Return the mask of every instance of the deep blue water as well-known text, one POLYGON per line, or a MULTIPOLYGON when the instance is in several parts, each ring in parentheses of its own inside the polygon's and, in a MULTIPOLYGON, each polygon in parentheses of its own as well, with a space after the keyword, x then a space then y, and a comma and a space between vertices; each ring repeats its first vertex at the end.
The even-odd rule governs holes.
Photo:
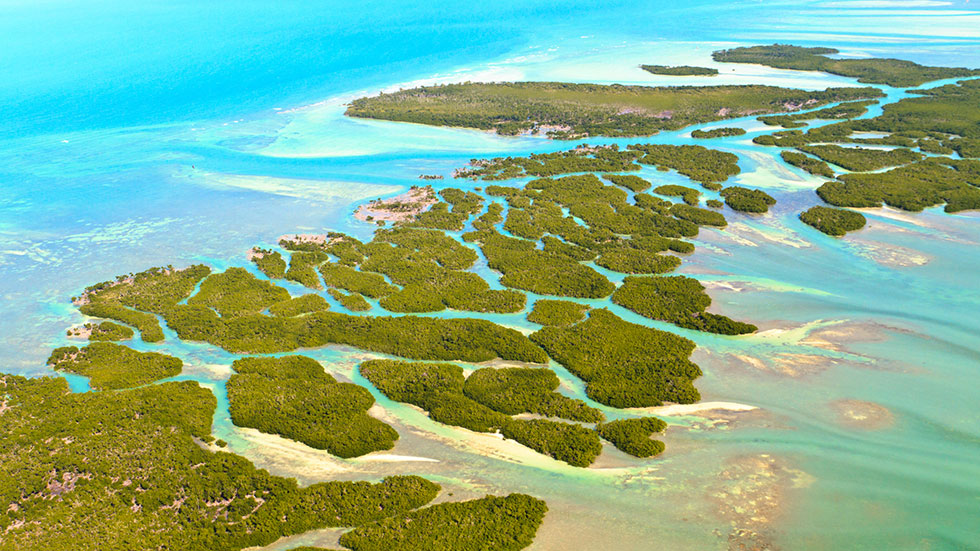
POLYGON ((428 2, 383 2, 291 1, 275 3, 260 1, 150 1, 137 3, 105 0, 89 2, 5 2, 0 8, 0 30, 4 81, 0 87, 0 104, 4 105, 1 129, 5 136, 117 127, 234 116, 277 106, 293 106, 320 99, 332 91, 381 85, 498 56, 546 34, 558 34, 592 21, 599 30, 615 25, 618 32, 660 37, 674 35, 680 30, 672 26, 651 31, 649 21, 623 16, 623 12, 646 11, 630 2, 520 2, 468 3, 440 0, 428 2))

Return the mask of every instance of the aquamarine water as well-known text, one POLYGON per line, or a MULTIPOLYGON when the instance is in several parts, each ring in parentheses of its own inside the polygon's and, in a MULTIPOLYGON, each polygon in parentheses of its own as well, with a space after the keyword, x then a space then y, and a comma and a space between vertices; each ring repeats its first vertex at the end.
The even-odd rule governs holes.
MULTIPOLYGON (((65 329, 84 320, 68 301, 89 284, 150 266, 206 262, 217 269, 244 265, 251 245, 272 246, 283 233, 334 230, 369 238, 372 228, 349 218, 357 202, 402 191, 422 173, 448 174, 471 158, 559 150, 571 145, 534 138, 501 138, 483 132, 344 119, 343 104, 348 98, 420 82, 521 79, 644 84, 678 83, 637 70, 638 63, 711 65, 710 51, 739 44, 782 42, 839 47, 847 55, 895 56, 926 63, 980 67, 980 17, 967 2, 897 1, 787 2, 424 2, 151 2, 41 0, 0 4, 0 296, 0 365, 4 371, 41 376, 50 348, 66 344, 65 329)), ((592 470, 575 469, 487 437, 439 425, 417 411, 377 395, 379 411, 403 436, 390 457, 339 460, 297 444, 231 426, 223 387, 233 356, 208 345, 179 342, 170 331, 163 346, 134 342, 134 348, 162 350, 185 358, 184 375, 210 387, 219 398, 214 434, 261 466, 307 483, 330 478, 376 478, 391 473, 420 473, 441 483, 457 497, 523 491, 545 498, 551 510, 532 549, 726 549, 733 525, 761 533, 784 549, 980 549, 980 319, 980 216, 928 210, 918 214, 869 209, 869 228, 843 239, 830 238, 798 222, 796 213, 817 201, 812 191, 821 181, 779 163, 773 151, 752 146, 751 137, 767 128, 750 118, 735 121, 748 136, 697 142, 741 155, 739 183, 768 190, 779 202, 769 215, 754 218, 729 212, 727 230, 704 230, 680 271, 704 281, 714 299, 713 310, 760 325, 760 334, 734 338, 682 330, 612 307, 624 319, 682 333, 700 344, 694 356, 706 373, 697 383, 705 400, 756 406, 754 412, 666 416, 673 424, 663 458, 641 462, 609 449, 592 470), (840 400, 878 405, 866 423, 840 417, 840 400)), ((814 88, 854 83, 842 77, 726 65, 715 79, 684 79, 684 83, 759 83, 814 88)), ((309 352, 336 375, 367 385, 353 369, 364 353, 338 347, 309 352)), ((278 550, 306 543, 332 544, 335 534, 325 530, 279 543, 278 550)), ((581 383, 554 364, 568 394, 585 398, 581 383)), ((521 314, 485 317, 517 328, 534 330, 521 314)), ((656 143, 692 143, 687 129, 653 137, 656 143)), ((659 183, 684 182, 682 176, 644 171, 659 183)), ((905 97, 902 91, 887 89, 889 102, 905 97)), ((86 391, 85 380, 71 379, 73 390, 86 391)), ((639 414, 603 408, 610 417, 639 414)), ((635 138, 590 143, 635 143, 635 138)))

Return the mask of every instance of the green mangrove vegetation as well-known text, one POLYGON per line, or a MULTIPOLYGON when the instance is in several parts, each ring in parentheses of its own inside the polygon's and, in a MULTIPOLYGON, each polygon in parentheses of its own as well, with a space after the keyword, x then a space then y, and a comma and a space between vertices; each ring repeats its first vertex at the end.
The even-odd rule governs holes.
POLYGON ((691 382, 702 374, 700 368, 688 359, 695 346, 692 341, 676 335, 625 321, 605 309, 593 309, 586 320, 568 327, 546 327, 531 335, 531 340, 543 347, 549 355, 586 383, 588 396, 600 403, 618 408, 657 406, 666 401, 681 403, 693 403, 700 399, 700 395, 691 382))
POLYGON ((653 165, 672 169, 709 189, 720 189, 721 183, 740 172, 737 162, 739 158, 734 154, 711 149, 698 145, 683 145, 679 146, 658 144, 652 144, 642 145, 638 144, 629 146, 631 150, 640 151, 644 155, 637 161, 642 164, 653 165))
POLYGON ((662 453, 666 447, 662 441, 652 439, 651 435, 665 431, 667 424, 659 419, 651 417, 619 420, 597 425, 596 430, 602 438, 612 443, 618 449, 630 455, 641 458, 651 457, 662 453))
MULTIPOLYGON (((233 353, 274 354, 329 345, 347 346, 419 361, 370 360, 358 371, 386 397, 421 408, 435 422, 498 435, 572 466, 589 467, 602 452, 602 438, 637 458, 661 454, 663 421, 653 418, 606 421, 602 411, 566 394, 553 370, 528 367, 479 367, 470 373, 451 361, 474 363, 496 360, 544 364, 551 357, 586 383, 587 397, 614 408, 643 407, 700 400, 694 382, 702 372, 690 359, 695 343, 678 335, 625 321, 608 310, 562 300, 537 299, 527 318, 543 327, 529 336, 487 320, 409 315, 450 309, 484 313, 525 313, 528 292, 555 297, 605 299, 650 319, 725 336, 752 333, 756 326, 707 312, 712 300, 698 280, 680 276, 648 277, 676 270, 700 226, 726 226, 720 211, 698 208, 704 192, 681 185, 659 185, 634 173, 674 170, 720 195, 732 210, 764 214, 776 201, 762 190, 723 185, 740 172, 738 155, 694 145, 635 144, 626 147, 585 145, 554 153, 473 161, 454 176, 489 181, 522 179, 519 185, 427 191, 425 208, 376 231, 369 242, 336 233, 287 237, 279 243, 289 254, 254 247, 248 259, 271 280, 287 279, 326 293, 293 297, 286 289, 239 267, 212 274, 206 266, 156 268, 91 287, 75 301, 84 313, 132 325, 149 341, 162 339, 161 320, 183 340, 207 342, 233 353), (353 315, 330 311, 331 297, 352 312, 382 308, 399 316, 353 315), (629 275, 617 288, 599 267, 629 275), (493 269, 505 289, 479 275, 493 269), (682 198, 676 204, 653 194, 682 198)), ((0 473, 11 479, 0 493, 17 506, 0 515, 0 533, 18 543, 66 544, 68 535, 47 533, 42 523, 74 531, 63 519, 81 510, 85 538, 129 548, 146 536, 154 548, 231 549, 265 545, 286 534, 332 526, 357 526, 340 539, 349 549, 522 549, 528 545, 547 508, 539 500, 518 494, 417 509, 434 498, 439 487, 416 477, 395 477, 377 484, 340 482, 300 487, 219 450, 209 432, 215 397, 190 382, 149 384, 180 373, 180 359, 103 343, 54 350, 51 367, 89 377, 94 388, 119 390, 76 398, 60 384, 5 379, 3 418, 29 415, 11 431, 50 431, 42 451, 56 451, 51 459, 16 449, 0 449, 0 473), (82 443, 115 458, 90 467, 61 435, 82 429, 82 443), (106 527, 96 526, 96 510, 114 506, 106 527), (55 384, 39 396, 16 389, 55 384), (7 404, 35 400, 12 415, 7 404), (135 529, 116 536, 105 531, 129 525, 135 529)), ((786 162, 830 179, 818 192, 829 204, 893 204, 912 210, 943 203, 950 212, 980 206, 980 161, 927 156, 973 153, 980 148, 980 134, 947 114, 977 97, 973 85, 962 84, 923 92, 871 119, 858 119, 882 93, 872 87, 813 92, 761 86, 666 88, 543 83, 466 84, 406 90, 351 102, 348 115, 495 130, 502 134, 545 133, 554 138, 649 135, 661 130, 763 113, 765 123, 795 126, 816 118, 843 121, 810 130, 775 133, 768 142, 795 149, 781 153, 786 162), (934 113, 929 130, 914 130, 905 122, 934 113), (850 143, 894 146, 891 150, 843 147, 850 143), (828 162, 859 173, 835 175, 828 162)), ((226 386, 232 422, 348 458, 393 448, 398 432, 367 413, 375 400, 366 388, 337 380, 306 356, 237 359, 226 386)), ((840 65, 860 78, 890 80, 937 74, 939 69, 876 59, 840 65)), ((817 206, 799 215, 804 222, 834 236, 864 226, 861 214, 817 206)), ((792 51, 788 63, 836 64, 823 51, 792 51)), ((744 135, 740 127, 693 131, 696 139, 744 135)), ((130 328, 106 322, 86 328, 104 335, 133 335, 130 328)), ((724 53, 745 60, 754 53, 724 53)))
POLYGON ((718 74, 718 69, 710 68, 695 66, 686 66, 688 65, 679 66, 648 65, 640 65, 641 69, 652 74, 672 76, 714 76, 718 74))
MULTIPOLYGON (((332 262, 323 256, 319 268, 325 284, 329 287, 380 299, 380 305, 389 311, 407 313, 440 311, 447 308, 481 312, 514 312, 522 310, 527 300, 523 294, 512 290, 494 290, 476 274, 465 271, 477 261, 476 253, 440 231, 431 229, 401 227, 376 231, 373 241, 362 243, 336 234, 333 239, 343 243, 344 251, 337 251, 334 243, 323 246, 319 253, 328 252, 344 254, 340 261, 332 262)), ((470 201, 471 207, 461 207, 466 213, 482 207, 471 201, 458 189, 460 195, 448 194, 461 206, 470 201)), ((356 307, 363 309, 367 303, 355 296, 330 291, 356 307)))
MULTIPOLYGON (((603 146, 581 146, 567 151, 544 154, 533 154, 527 157, 506 157, 470 160, 470 167, 456 170, 457 177, 487 180, 504 180, 529 176, 548 177, 584 172, 614 172, 635 171, 641 168, 637 163, 655 166, 662 170, 675 170, 710 189, 719 189, 723 181, 740 172, 737 155, 694 145, 635 144, 622 151, 617 145, 603 146)), ((636 192, 643 191, 650 187, 650 183, 634 175, 603 174, 605 179, 636 192)), ((502 188, 494 186, 498 193, 488 190, 491 195, 500 194, 502 188)))
POLYGON ((811 145, 799 146, 799 150, 851 171, 864 172, 877 170, 888 167, 903 165, 921 160, 925 157, 920 153, 905 149, 874 149, 858 147, 844 147, 834 144, 826 144, 824 145, 811 145))
POLYGON ((256 247, 251 250, 249 257, 252 261, 261 272, 271 279, 280 279, 285 277, 287 265, 281 254, 277 251, 256 247))
POLYGON ((285 273, 285 278, 303 285, 312 289, 321 289, 322 285, 316 270, 316 266, 328 260, 327 253, 320 251, 293 251, 290 256, 289 268, 285 273))
POLYGON ((880 132, 917 139, 929 136, 940 139, 942 143, 958 152, 962 157, 980 157, 980 89, 980 80, 975 79, 923 90, 915 90, 916 97, 909 97, 883 107, 883 113, 876 117, 849 122, 837 129, 827 129, 836 132, 880 132))
POLYGON ((698 139, 710 139, 715 138, 740 136, 746 134, 746 129, 735 127, 720 127, 706 130, 696 129, 691 132, 691 137, 698 139))
POLYGON ((602 445, 599 436, 595 431, 576 424, 540 419, 510 419, 503 424, 501 433, 505 438, 512 439, 540 453, 577 467, 589 467, 601 453, 602 445))
POLYGON ((587 405, 583 401, 570 398, 555 392, 561 382, 551 369, 535 368, 515 368, 482 368, 472 373, 465 381, 463 391, 466 396, 496 411, 509 415, 528 413, 589 423, 601 422, 604 418, 601 412, 587 405))
POLYGON ((469 551, 518 551, 529 546, 547 511, 546 502, 523 494, 511 494, 505 497, 488 496, 477 500, 443 503, 412 512, 396 514, 382 520, 358 527, 340 537, 340 544, 354 551, 469 551))
POLYGON ((877 103, 876 99, 843 103, 835 106, 805 112, 786 115, 771 115, 758 117, 759 121, 772 126, 781 126, 785 128, 798 128, 807 126, 804 121, 815 120, 826 120, 849 119, 864 115, 868 112, 868 107, 877 103))
POLYGON ((820 47, 811 48, 779 44, 745 47, 716 51, 712 56, 714 60, 719 62, 760 64, 775 68, 822 72, 856 78, 860 83, 883 84, 895 87, 912 87, 936 80, 978 75, 980 71, 973 69, 924 66, 910 61, 889 58, 843 59, 835 59, 826 56, 840 53, 836 49, 820 47))
POLYGON ((424 281, 414 281, 406 284, 402 290, 382 298, 379 304, 385 309, 395 312, 427 312, 440 311, 448 308, 467 311, 504 313, 517 312, 523 309, 526 303, 526 296, 522 293, 511 290, 492 290, 484 279, 473 273, 469 272, 442 270, 434 270, 433 274, 424 281))
POLYGON ((94 342, 80 349, 74 346, 57 348, 52 353, 46 363, 54 369, 89 377, 91 388, 101 390, 112 390, 136 387, 178 375, 181 371, 183 363, 179 358, 154 352, 141 353, 128 347, 106 342, 94 342))
POLYGON ((828 235, 840 237, 851 231, 861 230, 866 224, 866 219, 863 214, 849 210, 820 206, 814 206, 800 214, 800 219, 805 223, 828 235))
POLYGON ((706 226, 725 227, 727 222, 723 215, 720 213, 703 209, 685 204, 675 204, 670 209, 670 214, 679 219, 688 221, 700 226, 706 226))
POLYGON ((871 118, 852 120, 809 129, 806 133, 798 131, 785 131, 755 138, 754 142, 763 145, 777 145, 783 147, 796 147, 817 143, 853 143, 907 147, 929 147, 929 140, 935 140, 932 149, 938 147, 952 149, 964 157, 980 157, 980 133, 977 129, 980 122, 980 110, 977 106, 980 99, 980 80, 969 80, 939 87, 912 91, 915 95, 884 106, 882 114, 871 118), (861 137, 861 133, 884 133, 884 137, 861 137))
POLYGON ((288 291, 270 282, 258 279, 243 268, 232 267, 223 272, 210 275, 201 284, 198 292, 187 300, 187 304, 193 306, 204 306, 212 309, 223 317, 232 317, 260 312, 280 302, 290 301, 291 297, 288 291))
POLYGON ((358 270, 352 267, 337 263, 324 263, 319 268, 325 284, 329 287, 337 288, 356 293, 376 299, 383 297, 398 291, 397 287, 388 283, 382 275, 358 270))
POLYGON ((580 322, 585 319, 585 315, 589 308, 587 305, 569 301, 560 300, 540 299, 535 302, 532 311, 527 315, 527 319, 532 322, 542 325, 569 325, 580 322))
POLYGON ((328 289, 328 293, 343 306, 349 310, 358 312, 370 310, 371 306, 369 302, 360 294, 351 292, 345 294, 345 293, 337 289, 332 288, 328 289))
POLYGON ((125 306, 146 312, 162 315, 174 304, 189 297, 200 281, 210 274, 211 269, 203 265, 194 265, 178 271, 171 266, 164 268, 152 268, 140 273, 118 276, 115 281, 107 281, 88 287, 83 298, 93 304, 99 302, 116 302, 125 306))
POLYGON ((120 341, 132 339, 134 335, 134 331, 129 327, 106 321, 99 323, 86 323, 82 327, 69 329, 66 336, 73 337, 86 337, 90 341, 120 341))
MULTIPOLYGON (((334 244, 324 246, 321 251, 305 253, 320 255, 318 268, 327 287, 346 290, 353 295, 331 292, 340 301, 346 301, 362 310, 368 303, 356 295, 363 295, 380 299, 379 304, 388 311, 407 313, 430 312, 451 309, 482 312, 517 312, 524 308, 526 297, 517 291, 492 289, 480 276, 466 270, 477 261, 477 253, 440 231, 431 229, 399 227, 378 230, 370 243, 364 243, 333 237, 343 243, 345 251, 336 251, 334 244), (344 255, 343 261, 329 262, 326 253, 329 249, 344 255)), ((460 195, 458 204, 462 205, 465 197, 460 195)))
POLYGON ((461 212, 470 215, 479 214, 483 207, 484 200, 482 196, 476 193, 462 190, 455 188, 446 188, 438 193, 445 201, 453 206, 453 212, 461 212))
MULTIPOLYGON (((201 290, 184 304, 180 303, 211 270, 202 266, 180 271, 158 270, 127 278, 122 283, 104 284, 86 293, 89 305, 126 303, 160 315, 181 339, 208 342, 235 353, 271 353, 332 344, 341 344, 418 359, 484 361, 498 357, 517 361, 544 362, 545 354, 518 332, 483 320, 404 317, 360 317, 318 310, 299 317, 269 316, 261 312, 267 308, 273 314, 296 313, 307 308, 287 311, 298 306, 287 292, 238 268, 208 277, 201 285, 201 290)), ((443 285, 451 307, 484 311, 519 311, 524 308, 525 295, 509 290, 489 290, 486 283, 474 273, 458 271, 476 261, 476 253, 441 233, 428 230, 393 229, 378 231, 385 241, 370 244, 367 257, 361 256, 366 268, 384 272, 406 287, 401 297, 425 294, 423 287, 410 285, 431 279, 443 285)), ((327 256, 323 251, 306 251, 305 254, 327 256)), ((317 299, 303 299, 316 305, 317 299)))
POLYGON ((658 186, 653 189, 653 193, 666 196, 672 196, 681 197, 686 204, 695 206, 699 203, 701 192, 697 190, 684 186, 672 184, 658 186))
POLYGON ((176 270, 171 266, 164 268, 153 268, 137 274, 122 275, 113 281, 107 281, 88 287, 81 297, 76 297, 74 303, 78 305, 80 312, 88 316, 112 319, 132 326, 140 331, 142 340, 149 342, 159 342, 165 339, 157 318, 154 314, 161 315, 174 304, 188 297, 199 281, 210 273, 210 269, 202 265, 196 265, 182 270, 176 270))
POLYGON ((655 242, 654 251, 643 246, 649 240, 639 239, 635 243, 630 242, 621 246, 607 248, 595 262, 598 265, 617 272, 631 274, 657 274, 670 272, 680 266, 681 260, 678 256, 656 254, 659 250, 660 244, 655 242))
POLYGON ((642 209, 661 214, 669 214, 669 208, 674 204, 671 202, 651 195, 646 193, 638 193, 634 195, 634 204, 642 209))
POLYGON ((328 302, 322 296, 314 294, 306 294, 298 297, 295 297, 272 304, 268 309, 270 314, 279 317, 295 317, 310 313, 328 310, 330 306, 328 302))
POLYGON ((156 315, 144 312, 140 312, 124 306, 116 302, 104 302, 98 301, 79 305, 79 311, 87 316, 111 319, 124 323, 136 328, 140 333, 141 339, 146 342, 159 342, 164 340, 164 335, 156 315))
MULTIPOLYGON (((596 432, 577 425, 541 419, 529 420, 516 419, 470 397, 465 388, 467 383, 461 368, 455 364, 402 362, 389 360, 372 360, 361 364, 360 373, 390 399, 415 405, 426 411, 434 421, 479 432, 498 432, 534 450, 574 466, 589 466, 602 450, 596 432)), ((471 393, 502 409, 532 409, 554 412, 570 416, 601 418, 598 411, 592 410, 579 401, 571 400, 546 389, 553 381, 525 372, 508 372, 498 377, 491 373, 481 374, 475 382, 469 385, 471 393), (539 386, 526 389, 508 388, 506 396, 494 400, 487 396, 489 389, 521 381, 533 381, 539 386)))
MULTIPOLYGON (((438 202, 426 210, 414 215, 410 222, 403 224, 409 227, 423 228, 450 231, 457 231, 461 230, 470 216, 465 210, 451 209, 450 203, 438 202)), ((397 223, 401 225, 404 223, 397 223)))
MULTIPOLYGON (((717 213, 684 205, 675 205, 645 194, 636 194, 634 205, 627 202, 628 194, 618 187, 605 184, 593 174, 548 178, 530 181, 522 188, 488 186, 487 193, 505 198, 510 206, 503 228, 516 237, 502 235, 490 226, 463 235, 464 240, 479 244, 488 261, 488 266, 502 274, 501 284, 541 294, 585 298, 601 298, 609 295, 615 288, 606 278, 581 262, 593 260, 598 266, 624 273, 648 274, 669 272, 679 266, 681 260, 674 256, 656 254, 665 251, 688 253, 693 251, 693 245, 675 238, 697 235, 698 223, 724 225, 724 217, 717 213), (539 249, 537 240, 544 244, 539 249)), ((676 186, 690 196, 697 194, 697 190, 676 186)))
POLYGON ((627 150, 620 150, 618 146, 583 146, 565 151, 531 155, 527 157, 502 157, 490 159, 471 159, 469 168, 458 169, 454 175, 458 178, 480 179, 490 181, 503 180, 528 176, 544 177, 583 172, 612 172, 635 171, 641 168, 633 162, 639 157, 638 153, 627 150))
POLYGON ((272 353, 337 344, 416 359, 473 361, 478 362, 496 358, 539 363, 546 360, 545 354, 520 333, 484 320, 462 318, 456 319, 427 318, 411 316, 391 317, 365 317, 322 311, 295 318, 270 317, 259 314, 244 315, 228 319, 219 316, 210 309, 179 304, 167 316, 168 323, 183 340, 205 341, 235 353, 272 353))
POLYGON ((780 154, 782 159, 787 163, 803 170, 813 175, 828 178, 834 178, 835 174, 829 165, 823 161, 795 151, 782 151, 780 154))
POLYGON ((766 193, 760 190, 746 188, 738 186, 731 186, 723 189, 719 192, 724 198, 726 204, 734 210, 742 212, 755 213, 764 213, 768 212, 769 207, 775 204, 776 200, 766 193))
MULTIPOLYGON (((357 317, 320 310, 299 317, 267 316, 259 311, 266 307, 278 309, 277 303, 269 304, 272 298, 281 297, 292 307, 296 304, 285 291, 253 277, 245 271, 232 269, 230 274, 215 274, 215 283, 203 282, 201 296, 180 305, 181 294, 166 295, 169 286, 161 283, 140 294, 135 294, 131 284, 113 285, 91 297, 92 304, 104 304, 114 297, 156 309, 181 339, 205 341, 237 353, 272 353, 331 344, 342 344, 419 359, 456 359, 468 361, 483 361, 499 357, 521 361, 540 362, 546 360, 544 354, 519 333, 482 320, 458 319, 451 320, 409 317, 357 317), (220 311, 207 305, 216 305, 220 311)), ((172 272, 155 278, 178 278, 184 286, 189 281, 183 272, 172 272)), ((460 255, 444 250, 443 261, 449 263, 460 255)))
POLYGON ((495 232, 485 231, 464 236, 469 240, 478 242, 487 258, 489 267, 503 274, 500 281, 503 285, 540 294, 589 298, 599 298, 607 296, 612 293, 615 287, 608 279, 589 267, 579 263, 579 259, 551 250, 537 249, 533 241, 508 237, 495 232))
POLYGON ((733 320, 728 317, 705 312, 711 301, 702 284, 695 279, 683 276, 655 277, 639 277, 631 276, 625 278, 623 283, 612 296, 613 302, 646 317, 672 323, 685 328, 727 335, 737 335, 751 333, 757 330, 757 326, 733 320))
POLYGON ((360 373, 386 396, 393 400, 414 405, 428 412, 432 419, 447 425, 458 426, 477 432, 495 432, 510 418, 463 395, 464 377, 462 368, 454 364, 442 363, 418 363, 387 360, 373 360, 360 364, 360 373))
POLYGON ((301 488, 294 479, 273 476, 242 457, 202 446, 199 441, 209 438, 216 401, 212 393, 193 382, 171 382, 115 392, 71 393, 65 380, 58 378, 27 378, 5 375, 0 378, 6 407, 2 414, 5 446, 0 447, 0 525, 3 532, 0 550, 125 549, 184 549, 192 551, 231 550, 267 545, 282 537, 321 528, 364 525, 416 509, 434 499, 440 487, 417 476, 390 477, 379 483, 330 481, 301 488))
POLYGON ((226 384, 232 422, 238 426, 254 428, 266 433, 279 435, 344 458, 356 457, 376 451, 391 449, 398 438, 398 433, 388 425, 368 415, 367 411, 374 403, 374 399, 364 387, 349 383, 339 383, 314 360, 303 356, 285 356, 280 358, 246 358, 237 360, 231 365, 234 372, 226 384))
POLYGON ((638 176, 633 175, 603 174, 603 178, 615 184, 628 189, 634 192, 643 192, 651 187, 651 183, 648 181, 638 176))
MULTIPOLYGON (((855 172, 841 175, 817 189, 818 195, 832 205, 846 207, 877 207, 883 204, 912 211, 945 204, 946 213, 980 208, 980 190, 976 177, 980 161, 968 158, 980 155, 980 80, 968 80, 939 87, 913 91, 917 95, 883 106, 882 114, 873 118, 852 120, 810 129, 806 132, 786 131, 758 137, 753 141, 760 144, 795 148, 855 172), (840 146, 849 143, 893 146, 887 150, 840 146), (955 150, 963 159, 938 156, 926 156, 909 148, 915 148, 938 155, 948 155, 955 150), (885 136, 864 137, 869 131, 885 136), (867 172, 898 166, 883 172, 867 172)), ((785 151, 781 154, 787 162, 817 175, 833 178, 834 174, 830 167, 801 153, 785 151)))
POLYGON ((980 209, 980 161, 967 159, 949 159, 941 157, 935 157, 880 173, 858 173, 841 175, 837 180, 825 183, 817 189, 818 196, 829 204, 842 207, 878 207, 883 204, 909 211, 920 211, 928 207, 945 204, 945 211, 951 213, 967 210, 980 209))
POLYGON ((805 104, 817 106, 827 103, 878 97, 881 92, 873 88, 833 88, 823 91, 808 91, 759 85, 686 87, 656 87, 545 82, 485 83, 465 83, 421 87, 356 99, 348 105, 347 116, 446 126, 478 128, 508 135, 530 132, 545 133, 551 138, 574 139, 589 136, 643 136, 687 126, 742 116, 751 113, 778 113, 794 110, 805 104))

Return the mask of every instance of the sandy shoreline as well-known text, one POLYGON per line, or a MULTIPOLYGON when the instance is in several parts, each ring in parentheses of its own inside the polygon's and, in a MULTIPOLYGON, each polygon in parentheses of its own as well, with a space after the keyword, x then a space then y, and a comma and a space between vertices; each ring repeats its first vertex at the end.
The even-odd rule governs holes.
POLYGON ((708 411, 724 411, 743 412, 759 409, 755 406, 731 402, 717 401, 692 404, 676 404, 642 409, 644 412, 656 415, 667 416, 681 416, 708 411))
POLYGON ((362 221, 387 222, 397 223, 408 221, 430 208, 439 202, 434 190, 430 185, 423 187, 413 187, 408 191, 395 197, 387 199, 378 199, 359 206, 354 213, 355 218, 362 221))

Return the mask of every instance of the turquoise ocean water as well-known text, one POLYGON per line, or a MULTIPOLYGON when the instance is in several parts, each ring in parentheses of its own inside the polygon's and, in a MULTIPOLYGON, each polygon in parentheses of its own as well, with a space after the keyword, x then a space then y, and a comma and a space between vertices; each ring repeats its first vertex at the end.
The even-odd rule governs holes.
MULTIPOLYGON (((678 83, 637 70, 640 63, 713 65, 709 52, 720 47, 777 42, 839 47, 845 55, 902 57, 925 63, 980 67, 980 14, 966 2, 910 1, 738 2, 423 2, 143 2, 43 0, 0 4, 0 297, 0 370, 41 376, 50 348, 66 344, 65 329, 84 320, 68 301, 89 284, 156 265, 204 262, 218 268, 248 265, 244 254, 253 244, 273 245, 282 233, 336 230, 367 238, 373 229, 348 217, 355 204, 414 185, 420 173, 448 174, 474 157, 553 151, 571 146, 528 137, 503 138, 475 131, 343 119, 343 102, 352 97, 421 82, 522 79, 645 84, 678 83)), ((222 406, 215 415, 215 434, 261 466, 308 483, 329 478, 376 478, 392 473, 423 473, 459 496, 522 491, 543 497, 552 509, 532 549, 726 549, 733 529, 749 531, 783 549, 980 549, 980 252, 980 215, 868 210, 869 228, 843 239, 831 239, 800 223, 795 214, 817 201, 812 191, 820 181, 779 163, 775 153, 750 144, 763 125, 750 118, 736 121, 749 135, 700 143, 740 154, 741 184, 765 189, 780 201, 768 216, 750 217, 726 211, 728 230, 704 230, 680 271, 704 281, 714 299, 714 310, 760 325, 760 334, 734 339, 680 330, 612 308, 631 321, 679 332, 700 344, 695 357, 706 373, 698 383, 705 401, 755 406, 753 411, 669 416, 668 451, 656 461, 637 461, 609 449, 594 469, 575 469, 505 444, 433 423, 415 410, 377 396, 383 415, 403 436, 392 453, 344 462, 297 444, 232 427, 222 406)), ((210 386, 225 405, 223 385, 234 357, 205 344, 181 343, 169 332, 166 344, 132 346, 166 351, 185 358, 185 377, 210 386)), ((744 66, 721 66, 722 76, 689 83, 761 83, 809 88, 855 84, 846 78, 744 66)), ((311 352, 335 374, 364 383, 353 369, 363 352, 330 348, 311 352)), ((336 533, 324 531, 282 541, 274 549, 335 541, 336 533)), ((692 143, 687 129, 652 137, 651 143, 692 143)), ((584 397, 581 383, 554 365, 568 394, 584 397)), ((487 318, 522 329, 536 329, 519 314, 487 318)), ((643 172, 657 182, 684 182, 678 175, 643 172)), ((890 102, 905 96, 902 90, 886 89, 890 102)), ((606 410, 611 418, 642 413, 606 410)), ((85 391, 85 380, 72 379, 72 388, 85 391)), ((589 143, 635 143, 636 138, 589 143)))

